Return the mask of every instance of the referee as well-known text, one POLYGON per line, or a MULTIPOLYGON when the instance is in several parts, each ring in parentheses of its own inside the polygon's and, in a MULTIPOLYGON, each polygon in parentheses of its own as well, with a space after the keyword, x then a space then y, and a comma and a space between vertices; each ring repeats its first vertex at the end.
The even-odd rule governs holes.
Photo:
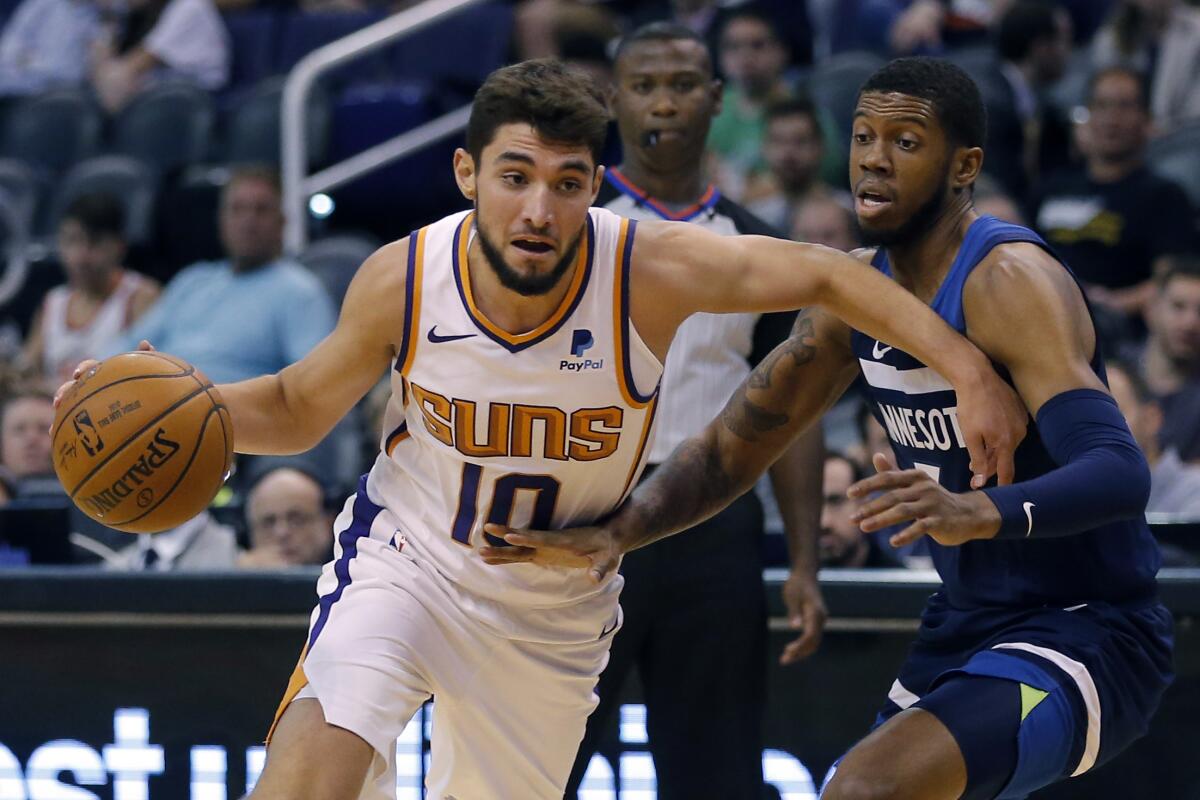
MULTIPOLYGON (((649 745, 655 764, 660 800, 707 798, 761 800, 762 721, 765 702, 766 606, 762 575, 763 508, 752 491, 686 536, 672 537, 625 555, 621 570, 627 580, 620 599, 625 617, 597 689, 601 702, 590 718, 566 794, 575 796, 601 733, 618 707, 621 687, 631 669, 637 668, 647 706, 649 745)), ((704 41, 686 26, 652 22, 623 39, 616 53, 613 102, 624 155, 621 166, 608 170, 596 204, 633 219, 690 221, 721 234, 777 234, 705 181, 702 161, 711 120, 720 110, 721 87, 704 41)), ((679 327, 665 364, 656 434, 646 474, 717 415, 756 362, 788 335, 794 313, 776 314, 696 314, 679 327)), ((821 502, 822 442, 819 428, 799 440, 770 471, 785 527, 793 567, 784 594, 792 625, 803 632, 780 656, 784 664, 799 661, 817 648, 826 616, 816 579, 816 546, 821 502)))

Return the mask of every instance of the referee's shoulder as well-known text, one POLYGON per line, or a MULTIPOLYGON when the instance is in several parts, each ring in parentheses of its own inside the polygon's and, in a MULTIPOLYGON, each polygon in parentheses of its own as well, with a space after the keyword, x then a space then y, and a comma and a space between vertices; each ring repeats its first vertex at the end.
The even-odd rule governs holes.
POLYGON ((757 216, 741 204, 722 195, 713 207, 714 212, 730 219, 739 234, 759 235, 782 239, 790 238, 786 234, 757 216))

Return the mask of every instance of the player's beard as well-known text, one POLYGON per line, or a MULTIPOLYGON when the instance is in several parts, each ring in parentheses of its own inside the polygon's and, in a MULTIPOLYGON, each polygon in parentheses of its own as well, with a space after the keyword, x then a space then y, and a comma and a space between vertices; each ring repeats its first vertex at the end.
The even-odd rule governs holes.
POLYGON ((893 247, 908 244, 918 239, 934 226, 945 208, 949 194, 945 187, 938 185, 933 191, 928 199, 905 221, 895 228, 890 230, 870 229, 860 223, 859 227, 863 244, 868 247, 893 247))
MULTIPOLYGON (((481 226, 477 226, 477 233, 483 253, 488 263, 504 287, 526 297, 539 296, 546 294, 555 288, 576 258, 583 232, 582 227, 553 269, 544 273, 522 274, 507 264, 500 250, 491 242, 481 226)), ((480 219, 477 207, 475 219, 480 219)))

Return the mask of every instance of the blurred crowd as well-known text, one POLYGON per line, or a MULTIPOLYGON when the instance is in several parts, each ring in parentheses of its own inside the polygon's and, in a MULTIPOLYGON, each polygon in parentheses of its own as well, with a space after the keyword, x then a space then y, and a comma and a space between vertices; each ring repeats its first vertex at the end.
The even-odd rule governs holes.
MULTIPOLYGON (((470 60, 414 76, 400 57, 375 59, 368 69, 330 77, 314 106, 309 164, 319 168, 362 144, 362 126, 383 138, 470 98, 471 82, 508 60, 555 55, 611 82, 610 56, 621 33, 649 20, 670 19, 694 29, 709 43, 725 86, 709 138, 707 172, 721 190, 785 235, 850 251, 859 244, 845 167, 856 88, 888 58, 914 53, 944 56, 966 69, 982 89, 990 118, 983 179, 975 191, 979 211, 1036 229, 1075 271, 1095 314, 1114 394, 1153 467, 1150 512, 1200 521, 1200 10, 1179 0, 781 0, 773 2, 523 0, 489 5, 488 29, 505 37, 497 48, 460 48, 446 57, 470 60)), ((50 466, 50 394, 79 360, 133 349, 141 339, 193 363, 217 383, 275 371, 302 356, 332 329, 349 274, 371 248, 462 205, 450 182, 449 159, 430 166, 406 159, 311 206, 308 224, 317 241, 303 253, 285 253, 278 165, 279 79, 306 51, 412 4, 362 0, 302 0, 298 8, 259 0, 23 0, 9 7, 0 38, 0 228, 7 270, 0 282, 0 493, 11 508, 52 506, 61 495, 50 466)), ((120 569, 255 568, 321 563, 328 556, 330 514, 379 447, 383 384, 315 452, 290 459, 244 459, 208 514, 164 535, 131 539, 73 513, 69 527, 78 558, 120 569)), ((853 391, 828 414, 821 558, 826 565, 858 567, 921 565, 921 549, 899 552, 857 530, 844 489, 870 469, 870 454, 888 446, 883 430, 853 391)), ((1188 563, 1187 552, 1170 552, 1172 563, 1188 563)), ((609 163, 620 161, 614 135, 609 163)))

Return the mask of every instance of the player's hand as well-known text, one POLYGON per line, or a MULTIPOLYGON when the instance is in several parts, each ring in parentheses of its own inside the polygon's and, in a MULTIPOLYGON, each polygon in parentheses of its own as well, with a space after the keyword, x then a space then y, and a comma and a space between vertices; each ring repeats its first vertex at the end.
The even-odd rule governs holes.
POLYGON ((516 529, 489 523, 484 525, 484 531, 491 536, 505 540, 510 547, 485 545, 478 551, 485 562, 492 565, 519 563, 532 563, 540 565, 586 569, 593 580, 598 583, 616 569, 620 561, 621 551, 613 532, 606 526, 584 527, 554 531, 538 531, 526 529, 516 529))
POLYGON ((807 570, 792 569, 782 589, 782 593, 790 629, 802 631, 797 638, 786 644, 780 658, 780 664, 786 666, 801 661, 816 652, 822 639, 827 613, 816 576, 807 570))
MULTIPOLYGON (((70 380, 62 384, 56 391, 53 400, 53 407, 57 410, 62 398, 86 372, 101 362, 95 359, 87 359, 79 363, 73 372, 70 380)), ((142 339, 137 348, 138 351, 153 351, 156 349, 147 341, 142 339)))
POLYGON ((866 534, 891 526, 912 523, 889 539, 893 547, 908 545, 926 534, 942 545, 951 546, 960 545, 971 540, 993 538, 1000 529, 1001 517, 994 503, 982 492, 951 493, 925 472, 917 469, 899 470, 887 455, 878 453, 872 458, 877 474, 851 485, 847 493, 850 498, 866 498, 875 493, 882 493, 877 497, 865 501, 852 518, 866 534))
POLYGON ((996 475, 999 486, 1012 483, 1015 471, 1014 460, 1015 450, 1026 435, 1028 420, 1028 412, 1022 400, 1010 385, 1001 379, 990 367, 980 373, 981 379, 966 385, 956 385, 958 404, 957 414, 965 445, 970 457, 971 489, 981 489, 992 475, 996 475))

